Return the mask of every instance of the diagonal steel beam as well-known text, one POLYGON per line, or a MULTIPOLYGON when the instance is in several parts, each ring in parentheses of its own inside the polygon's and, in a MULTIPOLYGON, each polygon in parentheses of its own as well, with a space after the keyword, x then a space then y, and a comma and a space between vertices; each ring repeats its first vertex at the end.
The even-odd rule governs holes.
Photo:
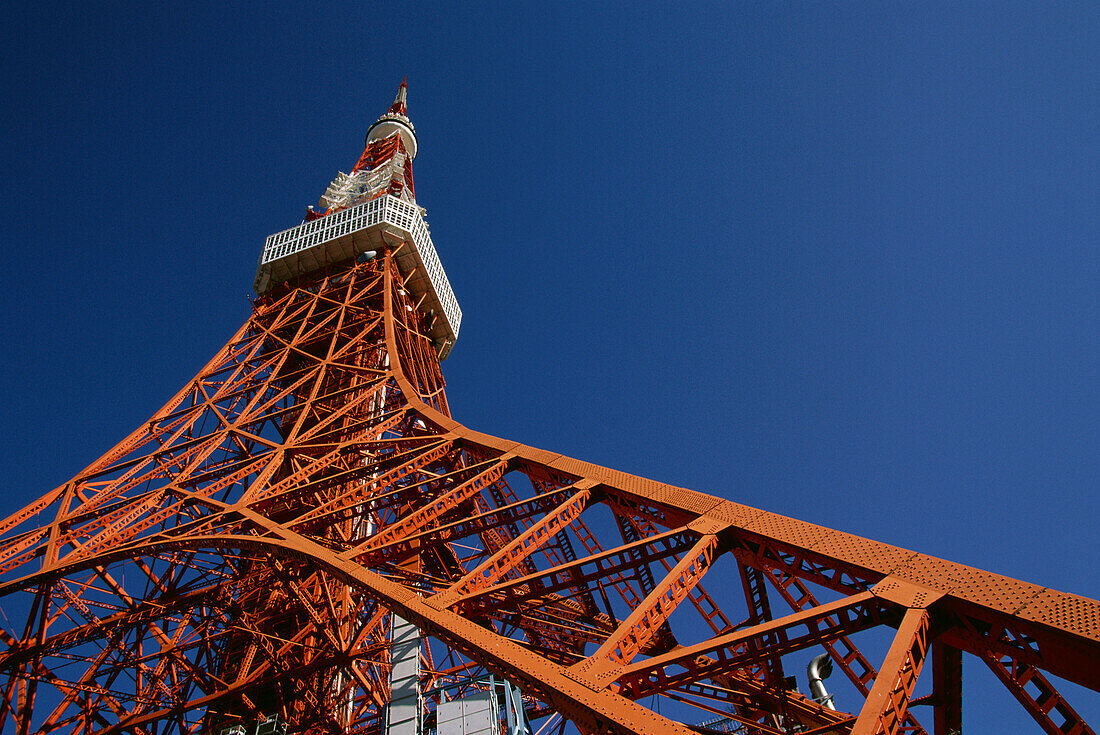
POLYGON ((635 561, 628 551, 633 548, 643 549, 648 559, 664 558, 682 552, 695 535, 685 528, 678 528, 660 535, 643 539, 637 542, 605 551, 576 561, 502 583, 490 589, 472 594, 458 601, 454 606, 455 611, 469 611, 485 608, 496 608, 518 604, 530 599, 598 580, 615 579, 631 575, 635 561))
POLYGON ((447 608, 462 596, 489 588, 554 537, 559 530, 566 526, 584 510, 592 494, 592 483, 582 482, 576 485, 577 492, 559 506, 532 525, 516 538, 472 570, 448 589, 432 598, 433 604, 447 608))
POLYGON ((852 730, 852 735, 893 735, 901 731, 911 696, 928 651, 930 619, 929 610, 922 608, 911 608, 906 611, 879 673, 852 730))
POLYGON ((685 682, 731 674, 762 657, 779 656, 814 645, 838 636, 867 629, 896 619, 893 606, 879 599, 871 592, 865 592, 807 610, 719 636, 629 665, 621 671, 617 682, 624 694, 635 699, 673 688, 685 682))
POLYGON ((1048 735, 1094 735, 1094 732, 1051 682, 1036 668, 1008 657, 987 652, 979 657, 983 661, 1021 704, 1028 713, 1048 735), (1057 721, 1051 714, 1057 713, 1057 721))
POLYGON ((718 543, 717 535, 705 534, 696 544, 615 631, 599 649, 583 662, 573 667, 580 676, 600 686, 605 686, 616 679, 616 670, 630 663, 634 657, 657 632, 688 593, 702 578, 714 558, 718 543))

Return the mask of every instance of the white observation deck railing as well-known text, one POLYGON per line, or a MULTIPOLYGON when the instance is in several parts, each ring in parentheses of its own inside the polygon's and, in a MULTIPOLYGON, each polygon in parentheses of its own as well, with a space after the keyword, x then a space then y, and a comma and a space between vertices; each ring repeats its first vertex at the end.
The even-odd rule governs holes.
POLYGON ((263 294, 273 285, 357 256, 362 252, 404 242, 414 246, 401 248, 397 255, 398 267, 408 278, 406 285, 418 300, 426 295, 421 307, 437 316, 429 330, 442 360, 446 357, 458 336, 462 314, 419 208, 389 194, 365 202, 268 236, 258 266, 254 287, 258 294, 263 294))

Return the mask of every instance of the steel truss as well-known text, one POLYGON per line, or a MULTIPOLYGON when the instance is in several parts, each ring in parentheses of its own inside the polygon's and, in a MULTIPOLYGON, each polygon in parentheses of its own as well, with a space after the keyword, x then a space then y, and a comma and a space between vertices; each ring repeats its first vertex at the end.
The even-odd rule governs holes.
POLYGON ((0 655, 0 730, 18 733, 197 733, 277 715, 296 733, 376 733, 387 698, 391 612, 415 624, 428 639, 422 654, 423 688, 427 693, 492 672, 518 685, 535 728, 657 735, 712 731, 692 724, 718 716, 742 733, 924 733, 918 714, 943 735, 960 728, 962 652, 985 663, 1046 732, 1092 733, 1044 672, 1100 690, 1100 603, 539 450, 470 429, 451 418, 428 331, 389 250, 371 262, 344 265, 272 290, 256 302, 251 318, 196 376, 148 421, 76 477, 0 523, 0 586, 5 616, 0 655), (788 687, 785 668, 823 648, 852 686, 851 714, 831 710, 788 687), (871 629, 890 632, 885 653, 862 652, 854 640, 871 629), (915 694, 924 664, 932 667, 930 694, 915 694))

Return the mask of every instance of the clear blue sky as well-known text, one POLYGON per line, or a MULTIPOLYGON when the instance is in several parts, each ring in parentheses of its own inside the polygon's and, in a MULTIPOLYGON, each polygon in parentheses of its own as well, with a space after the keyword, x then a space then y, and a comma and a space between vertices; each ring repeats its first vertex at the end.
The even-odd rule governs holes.
MULTIPOLYGON (((304 8, 199 3, 180 6, 24 3, 8 11, 2 33, 5 110, 1 117, 4 277, 0 305, 9 347, 0 377, 4 504, 13 508, 62 482, 153 413, 246 319, 253 272, 265 235, 297 223, 334 174, 355 164, 367 125, 387 107, 402 75, 409 78, 409 113, 419 132, 416 189, 465 315, 461 338, 444 368, 455 417, 477 429, 1086 596, 1100 597, 1097 544, 1100 425, 1100 5, 1093 3, 854 3, 493 5, 474 12, 411 3, 327 4, 304 8)), ((986 672, 968 660, 969 733, 1026 724, 1004 692, 985 693, 986 672)), ((1096 694, 1072 698, 1081 711, 1100 713, 1096 694)))

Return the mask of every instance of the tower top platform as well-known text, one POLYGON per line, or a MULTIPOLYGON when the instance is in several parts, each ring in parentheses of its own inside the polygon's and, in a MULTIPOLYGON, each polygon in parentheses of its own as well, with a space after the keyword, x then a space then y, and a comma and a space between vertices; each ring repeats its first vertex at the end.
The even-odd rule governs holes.
POLYGON ((366 252, 392 248, 405 282, 425 320, 427 332, 441 360, 446 358, 458 337, 462 314, 432 241, 422 208, 417 205, 413 194, 411 164, 417 144, 412 125, 406 115, 406 85, 403 80, 392 106, 369 128, 364 151, 351 174, 339 173, 321 198, 322 213, 309 208, 305 223, 267 236, 255 276, 254 289, 261 296, 275 286, 324 270, 329 266, 356 259, 366 252))
POLYGON ((458 337, 462 314, 446 274, 436 252, 420 208, 392 195, 384 195, 266 237, 253 288, 257 294, 264 294, 274 285, 323 269, 327 266, 353 259, 365 252, 406 244, 397 251, 395 258, 402 273, 407 276, 406 286, 421 305, 421 310, 431 323, 429 333, 441 360, 445 359, 458 337))

